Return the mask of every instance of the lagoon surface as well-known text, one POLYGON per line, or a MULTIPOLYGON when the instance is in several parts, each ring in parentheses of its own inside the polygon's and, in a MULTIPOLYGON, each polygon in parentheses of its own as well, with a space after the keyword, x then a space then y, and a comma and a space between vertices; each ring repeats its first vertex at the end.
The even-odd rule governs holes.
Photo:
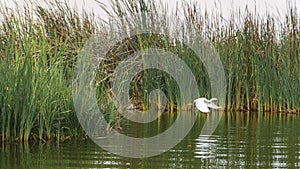
MULTIPOLYGON (((0 169, 31 168, 31 169, 40 168, 129 168, 133 169, 138 168, 152 168, 156 169, 161 168, 259 168, 300 168, 300 117, 296 115, 261 113, 253 113, 230 113, 223 116, 217 129, 209 139, 204 142, 199 136, 202 125, 207 115, 203 114, 198 115, 196 123, 188 135, 176 146, 170 150, 160 155, 153 157, 141 159, 134 159, 121 157, 110 153, 100 148, 90 140, 75 140, 58 143, 54 142, 45 144, 37 143, 1 145, 0 150, 0 169)), ((138 130, 132 130, 133 126, 124 123, 123 130, 129 129, 136 133, 138 130)), ((158 123, 164 124, 168 123, 162 116, 158 123)), ((151 134, 151 130, 147 130, 148 134, 153 135, 158 131, 151 134)))

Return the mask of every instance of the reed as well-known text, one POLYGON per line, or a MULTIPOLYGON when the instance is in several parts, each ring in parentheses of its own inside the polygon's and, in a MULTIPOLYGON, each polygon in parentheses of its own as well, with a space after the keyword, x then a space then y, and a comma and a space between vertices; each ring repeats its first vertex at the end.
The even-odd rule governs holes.
MULTIPOLYGON (((251 13, 246 8, 243 12, 241 9, 238 15, 234 15, 228 20, 221 19, 221 14, 210 14, 208 10, 203 17, 198 10, 197 3, 188 3, 184 2, 182 6, 185 20, 194 24, 198 30, 207 40, 211 41, 214 46, 217 50, 224 65, 228 82, 227 91, 226 110, 233 110, 258 111, 276 111, 299 112, 299 99, 296 98, 299 93, 299 54, 299 19, 295 10, 291 8, 289 14, 287 14, 285 23, 279 22, 275 16, 268 15, 264 17, 251 13)), ((129 45, 133 47, 131 53, 140 49, 152 47, 162 48, 172 52, 180 57, 190 66, 194 73, 198 82, 200 92, 198 96, 210 96, 208 77, 203 67, 193 54, 193 52, 178 44, 174 46, 170 45, 173 39, 166 40, 165 42, 153 36, 144 37, 138 36, 139 41, 135 44, 133 39, 129 45)), ((142 2, 128 1, 120 1, 114 3, 115 7, 112 12, 108 12, 108 14, 121 17, 124 15, 134 17, 135 13, 142 13, 144 9, 151 12, 170 13, 169 11, 165 11, 166 7, 158 8, 153 1, 142 2)), ((165 80, 157 81, 166 83, 166 85, 160 85, 169 93, 176 93, 176 98, 170 95, 169 100, 169 107, 176 107, 175 104, 178 104, 178 89, 174 83, 165 80)), ((141 88, 148 87, 150 77, 165 76, 145 71, 139 79, 144 82, 141 88)), ((135 96, 143 94, 142 89, 136 89, 137 93, 132 97, 142 104, 147 104, 147 99, 141 99, 135 96)), ((113 54, 118 57, 118 53, 125 53, 120 51, 113 54)), ((171 37, 167 33, 166 37, 171 37)), ((179 15, 177 12, 173 15, 179 15)), ((128 25, 132 21, 128 21, 128 25)))
MULTIPOLYGON (((0 130, 1 142, 12 141, 26 142, 31 139, 47 141, 53 139, 61 140, 73 136, 85 136, 74 111, 72 99, 72 82, 77 54, 92 34, 98 31, 119 31, 113 27, 106 29, 110 25, 102 22, 96 24, 94 14, 83 13, 82 15, 70 8, 67 2, 61 2, 54 0, 46 2, 48 8, 44 8, 36 1, 30 1, 34 8, 27 6, 18 8, 12 12, 9 8, 1 6, 0 37, 0 130)), ((218 52, 225 68, 227 83, 226 110, 265 111, 300 113, 300 91, 299 40, 300 34, 299 17, 294 9, 291 9, 284 22, 280 22, 273 16, 261 17, 245 10, 238 15, 234 15, 228 20, 221 19, 219 14, 210 15, 208 10, 204 16, 197 9, 197 3, 183 3, 182 8, 183 13, 173 12, 174 16, 183 17, 187 21, 194 24, 198 30, 215 48, 218 52)), ((109 124, 108 128, 120 125, 121 117, 112 102, 113 94, 110 86, 112 73, 118 64, 130 54, 140 50, 155 47, 169 51, 179 56, 191 69, 198 83, 199 91, 199 96, 210 97, 209 79, 203 65, 191 50, 166 33, 165 37, 153 34, 133 36, 126 40, 108 53, 105 60, 99 64, 99 71, 96 78, 98 102, 109 124)), ((174 79, 162 71, 154 70, 147 70, 140 73, 131 84, 130 94, 134 104, 138 109, 145 110, 149 107, 148 96, 150 91, 158 88, 164 91, 168 99, 168 109, 172 112, 180 107, 180 91, 174 79)), ((112 11, 107 11, 108 15, 122 18, 124 14, 133 16, 137 13, 142 13, 146 11, 153 12, 153 18, 157 17, 154 12, 169 13, 169 9, 162 3, 159 5, 153 0, 148 1, 121 0, 112 2, 112 11)), ((125 20, 123 24, 130 24, 130 20, 125 20)))
POLYGON ((87 15, 81 18, 78 13, 70 9, 66 3, 58 3, 58 1, 52 1, 47 9, 41 7, 37 2, 33 2, 37 7, 35 11, 30 11, 30 7, 24 7, 25 11, 21 10, 19 6, 12 14, 9 8, 2 7, 1 34, 0 64, 1 70, 1 100, 0 104, 1 108, 1 142, 10 141, 17 141, 26 142, 30 139, 49 140, 54 137, 60 139, 60 133, 64 133, 68 135, 73 135, 64 129, 71 129, 76 130, 79 125, 74 114, 71 93, 71 86, 73 75, 73 69, 76 55, 92 32, 92 24, 88 23, 87 15))

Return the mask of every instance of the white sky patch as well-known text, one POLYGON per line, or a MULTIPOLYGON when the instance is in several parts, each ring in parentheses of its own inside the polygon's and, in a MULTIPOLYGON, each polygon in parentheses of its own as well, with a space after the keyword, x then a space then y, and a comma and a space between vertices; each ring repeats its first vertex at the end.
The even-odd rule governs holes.
MULTIPOLYGON (((255 12, 262 16, 267 13, 272 14, 282 19, 288 11, 291 6, 296 7, 296 8, 300 7, 300 1, 298 0, 241 0, 216 0, 218 1, 210 0, 197 0, 199 11, 203 12, 206 10, 210 12, 221 12, 225 18, 229 17, 231 13, 240 9, 243 11, 247 6, 249 11, 254 13, 255 12)), ((89 11, 93 11, 99 15, 103 15, 103 11, 100 7, 96 0, 69 0, 72 6, 76 6, 79 11, 83 8, 89 11)), ((163 0, 164 3, 168 4, 168 6, 171 10, 176 8, 177 3, 180 9, 181 4, 182 0, 163 0)), ((108 5, 110 4, 110 0, 97 0, 100 2, 108 5)), ((184 0, 182 1, 190 2, 190 0, 184 0)), ((299 10, 298 13, 299 15, 299 10)))

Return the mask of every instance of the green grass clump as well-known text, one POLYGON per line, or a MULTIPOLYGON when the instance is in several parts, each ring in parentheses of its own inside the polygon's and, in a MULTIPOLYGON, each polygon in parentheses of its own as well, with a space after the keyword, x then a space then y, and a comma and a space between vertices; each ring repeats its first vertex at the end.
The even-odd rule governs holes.
MULTIPOLYGON (((128 1, 122 0, 113 2, 113 11, 107 13, 112 16, 117 16, 120 18, 135 18, 136 14, 146 12, 152 12, 151 17, 160 19, 156 13, 167 13, 177 17, 184 18, 188 23, 192 23, 203 37, 213 45, 219 54, 224 66, 226 72, 227 86, 226 110, 289 112, 294 113, 299 112, 300 103, 299 96, 300 85, 299 62, 300 58, 299 51, 300 24, 296 9, 291 8, 287 15, 284 22, 279 21, 275 16, 267 15, 263 17, 249 12, 246 7, 245 11, 240 10, 238 14, 233 15, 227 20, 223 19, 222 14, 212 14, 207 10, 203 16, 199 10, 197 2, 193 3, 182 2, 182 6, 183 16, 177 11, 173 12, 163 5, 158 5, 153 1, 128 1)), ((209 97, 211 92, 207 74, 202 64, 190 49, 180 43, 173 44, 174 40, 167 30, 165 37, 154 35, 139 35, 126 42, 124 47, 118 51, 114 51, 112 59, 108 65, 115 65, 109 68, 111 73, 123 57, 123 54, 131 54, 142 49, 154 47, 163 49, 171 52, 177 55, 189 65, 195 76, 199 86, 199 96, 209 97)), ((176 85, 170 79, 166 81, 166 75, 158 74, 153 72, 145 71, 138 79, 142 83, 134 87, 133 91, 138 91, 132 97, 147 108, 147 99, 140 98, 145 88, 154 85, 153 87, 159 87, 169 95, 169 108, 173 108, 180 103, 178 102, 180 94, 176 85), (152 77, 156 77, 157 81, 160 85, 150 83, 152 77)), ((131 25, 134 20, 124 19, 122 24, 131 25)), ((113 31, 119 32, 122 29, 113 31)))
POLYGON ((54 137, 59 139, 64 137, 59 134, 71 135, 80 128, 73 110, 71 91, 71 87, 73 75, 73 69, 76 55, 92 32, 93 27, 88 17, 81 19, 77 12, 70 9, 67 4, 55 3, 51 3, 47 9, 35 4, 37 7, 35 11, 31 11, 27 7, 23 13, 19 8, 11 13, 11 10, 2 6, 2 15, 0 35, 1 36, 0 59, 0 89, 0 103, 1 113, 0 122, 1 126, 0 129, 1 141, 22 141, 26 142, 31 138, 48 141, 54 137))

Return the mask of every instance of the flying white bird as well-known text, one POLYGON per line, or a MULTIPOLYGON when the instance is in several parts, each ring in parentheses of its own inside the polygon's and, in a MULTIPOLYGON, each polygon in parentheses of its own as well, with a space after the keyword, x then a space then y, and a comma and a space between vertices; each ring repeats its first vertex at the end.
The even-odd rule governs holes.
POLYGON ((216 109, 222 108, 218 106, 213 103, 213 101, 215 101, 218 99, 214 98, 213 98, 209 100, 205 98, 199 98, 195 100, 194 99, 194 104, 197 108, 198 109, 202 112, 206 113, 210 112, 209 108, 216 109))

